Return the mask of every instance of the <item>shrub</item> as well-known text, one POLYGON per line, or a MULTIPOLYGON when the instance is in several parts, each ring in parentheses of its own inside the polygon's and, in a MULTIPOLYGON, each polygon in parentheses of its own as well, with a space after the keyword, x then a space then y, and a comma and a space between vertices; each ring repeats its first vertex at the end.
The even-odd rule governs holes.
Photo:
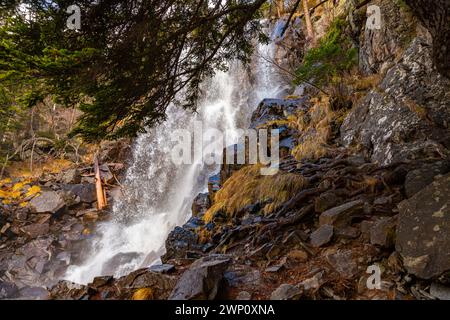
POLYGON ((311 81, 320 88, 330 83, 333 78, 338 76, 344 72, 350 70, 353 66, 357 64, 357 49, 352 47, 350 40, 344 32, 346 24, 342 19, 336 19, 331 25, 328 31, 322 39, 320 39, 318 46, 309 50, 305 55, 303 63, 296 71, 297 78, 293 82, 298 85, 306 80, 311 81))

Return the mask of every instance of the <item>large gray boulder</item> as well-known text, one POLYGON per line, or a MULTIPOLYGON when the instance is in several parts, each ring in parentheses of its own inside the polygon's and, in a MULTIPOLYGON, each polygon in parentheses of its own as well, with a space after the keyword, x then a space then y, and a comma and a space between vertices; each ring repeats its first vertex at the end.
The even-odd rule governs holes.
POLYGON ((450 80, 443 77, 433 68, 430 43, 428 39, 417 37, 405 52, 399 62, 389 69, 379 87, 370 91, 353 109, 349 114, 341 127, 342 140, 345 146, 356 145, 362 146, 372 161, 384 165, 424 158, 445 156, 449 154, 450 140, 449 120, 450 116, 450 80))
POLYGON ((421 278, 427 279, 439 276, 444 273, 450 271, 450 174, 435 180, 433 183, 409 199, 404 201, 399 204, 399 221, 397 229, 396 246, 397 251, 402 255, 405 267, 407 271, 421 278))
POLYGON ((224 273, 231 259, 225 255, 211 255, 195 261, 185 273, 181 277, 169 298, 171 300, 211 300, 216 297, 221 280, 223 279, 224 273))
POLYGON ((59 194, 54 191, 44 191, 40 194, 33 198, 30 202, 30 206, 33 212, 38 213, 55 213, 64 207, 65 203, 63 199, 59 194))

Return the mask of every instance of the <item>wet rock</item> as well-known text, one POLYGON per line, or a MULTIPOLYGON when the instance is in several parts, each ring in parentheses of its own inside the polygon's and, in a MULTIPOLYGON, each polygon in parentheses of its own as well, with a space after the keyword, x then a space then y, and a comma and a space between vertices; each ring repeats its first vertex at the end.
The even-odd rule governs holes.
POLYGON ((217 294, 220 282, 222 280, 224 272, 230 261, 230 257, 223 255, 211 255, 195 261, 185 273, 181 277, 174 289, 169 299, 172 300, 190 300, 194 299, 207 300, 211 300, 215 298, 217 294))
POLYGON ((349 279, 353 277, 358 271, 356 262, 353 260, 352 251, 350 250, 338 250, 335 252, 331 251, 326 253, 326 259, 329 264, 344 278, 349 279))
POLYGON ((170 264, 162 264, 158 265, 154 265, 149 268, 150 271, 157 273, 169 273, 174 271, 175 270, 175 266, 170 264))
POLYGON ((433 182, 435 176, 444 174, 450 171, 450 161, 440 161, 430 164, 426 164, 422 166, 418 169, 410 171, 406 176, 405 185, 405 195, 409 198, 433 182))
POLYGON ((62 190, 70 192, 76 196, 78 196, 81 202, 90 204, 96 201, 95 186, 94 184, 67 184, 65 185, 61 185, 62 190))
POLYGON ((162 252, 160 252, 150 251, 152 252, 148 253, 143 262, 142 265, 143 268, 151 266, 154 263, 159 260, 159 259, 162 254, 162 252))
POLYGON ((352 219, 352 215, 360 212, 363 208, 363 200, 357 200, 355 201, 349 202, 337 207, 328 210, 322 213, 319 218, 319 222, 321 226, 328 225, 344 227, 350 224, 352 219))
POLYGON ((432 283, 430 287, 430 294, 440 300, 450 300, 450 287, 447 287, 436 283, 432 283))
POLYGON ((56 213, 66 205, 63 199, 59 194, 54 191, 42 191, 40 195, 37 196, 30 201, 30 206, 33 212, 38 213, 56 213))
POLYGON ((314 247, 320 247, 330 242, 333 236, 334 228, 333 226, 326 224, 319 227, 316 231, 311 234, 311 245, 314 247))
POLYGON ((213 201, 213 197, 216 192, 220 190, 221 186, 220 182, 221 178, 219 173, 208 178, 208 192, 210 199, 210 201, 213 201))
POLYGON ((301 108, 307 109, 306 104, 307 100, 306 98, 296 99, 271 99, 267 98, 262 101, 252 115, 251 120, 250 128, 256 128, 261 125, 271 121, 284 118, 293 113, 297 110, 301 108))
POLYGON ((450 270, 450 239, 449 235, 450 225, 450 174, 437 179, 430 185, 415 195, 411 198, 400 203, 398 207, 400 212, 396 238, 396 249, 402 255, 405 267, 407 271, 421 278, 427 279, 438 276, 445 272, 450 270))
POLYGON ((337 197, 335 193, 331 192, 325 192, 315 199, 315 211, 319 213, 322 213, 327 210, 336 206, 338 203, 340 199, 337 197))
POLYGON ((383 217, 375 221, 370 230, 370 240, 371 244, 378 245, 388 248, 393 246, 395 242, 395 233, 397 222, 397 217, 383 217))
POLYGON ((193 202, 192 207, 192 214, 193 216, 197 216, 203 214, 208 209, 210 205, 210 201, 208 193, 202 193, 198 195, 197 195, 193 202))
POLYGON ((49 223, 43 223, 41 224, 37 223, 35 224, 34 224, 22 227, 21 230, 29 237, 33 239, 47 234, 49 231, 49 223))
POLYGON ((300 289, 296 286, 289 284, 283 284, 275 290, 271 295, 270 300, 299 300, 303 293, 301 289, 300 289))
POLYGON ((169 235, 166 241, 166 254, 160 258, 163 260, 161 261, 166 262, 171 259, 178 258, 186 258, 189 251, 201 251, 201 245, 198 244, 198 236, 194 231, 190 230, 177 226, 169 235))
POLYGON ((123 265, 131 262, 136 259, 140 258, 142 256, 138 253, 134 252, 129 252, 127 253, 119 253, 115 255, 106 262, 103 265, 102 270, 102 274, 105 275, 114 275, 117 270, 123 265))

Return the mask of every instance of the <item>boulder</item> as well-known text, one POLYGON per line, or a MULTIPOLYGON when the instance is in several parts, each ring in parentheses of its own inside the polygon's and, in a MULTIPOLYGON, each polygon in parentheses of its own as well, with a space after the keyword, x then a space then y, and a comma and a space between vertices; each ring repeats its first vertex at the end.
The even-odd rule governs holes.
POLYGON ((223 278, 224 273, 231 259, 225 255, 211 255, 206 257, 196 260, 184 274, 181 277, 169 298, 171 300, 211 300, 216 297, 220 283, 223 278))
POLYGON ((194 231, 181 227, 177 226, 169 235, 166 241, 166 253, 161 258, 162 262, 166 262, 171 259, 178 258, 186 258, 188 252, 193 251, 201 251, 202 247, 198 242, 198 235, 194 231))
POLYGON ((67 184, 65 185, 61 185, 61 189, 65 191, 71 192, 73 195, 78 196, 81 202, 90 204, 96 201, 96 196, 95 185, 93 184, 67 184))
POLYGON ((395 244, 395 233, 397 222, 397 217, 383 217, 375 221, 370 230, 370 240, 371 244, 378 245, 389 248, 395 244))
POLYGON ((308 99, 307 97, 297 99, 279 99, 267 98, 262 101, 252 115, 251 120, 250 128, 255 129, 259 126, 264 124, 270 121, 276 120, 283 119, 292 114, 296 111, 302 109, 302 108, 306 110, 309 108, 306 106, 308 99))
POLYGON ((345 279, 349 279, 356 275, 358 268, 357 263, 354 261, 352 251, 350 250, 338 250, 336 251, 331 251, 326 253, 326 259, 329 264, 345 279))
POLYGON ((39 224, 41 223, 38 223, 26 226, 25 226, 21 228, 24 233, 29 237, 33 239, 47 234, 49 231, 49 223, 45 223, 39 224))
POLYGON ((339 237, 345 239, 353 239, 358 238, 361 234, 361 233, 360 229, 353 227, 347 226, 349 227, 340 228, 336 228, 334 234, 339 237))
POLYGON ((13 283, 0 280, 0 300, 4 299, 8 299, 15 298, 18 296, 19 290, 17 286, 13 283))
POLYGON ((352 201, 344 204, 340 206, 327 210, 320 215, 319 220, 320 225, 330 225, 344 227, 351 223, 352 217, 353 214, 358 213, 363 209, 363 200, 355 200, 357 201, 352 201))
POLYGON ((175 266, 170 264, 160 264, 158 265, 154 265, 150 267, 149 268, 150 271, 157 273, 169 273, 174 271, 175 270, 175 266))
POLYGON ((289 284, 282 284, 273 292, 272 293, 270 297, 270 300, 299 300, 303 293, 301 289, 296 286, 289 284))
POLYGON ((197 216, 202 214, 206 212, 206 211, 210 206, 210 201, 208 193, 201 193, 195 197, 193 201, 192 208, 192 214, 193 216, 197 216))
POLYGON ((103 164, 99 166, 99 167, 101 178, 104 181, 108 183, 110 183, 114 182, 114 176, 111 171, 108 165, 107 164, 103 164))
POLYGON ((319 227, 316 231, 311 234, 311 245, 314 247, 320 247, 330 242, 333 236, 333 232, 334 230, 333 226, 329 225, 326 224, 319 227))
POLYGON ((71 282, 63 280, 64 281, 59 281, 56 285, 51 288, 50 293, 50 298, 56 300, 80 300, 88 298, 88 287, 71 282))
POLYGON ((450 300, 450 287, 444 286, 440 284, 436 283, 432 283, 430 287, 430 294, 440 300, 450 300))
POLYGON ((434 70, 431 55, 431 47, 427 39, 418 37, 410 45, 403 55, 401 60, 391 68, 387 72, 379 87, 370 91, 366 96, 361 99, 348 115, 341 126, 341 136, 344 146, 357 145, 362 147, 373 162, 383 165, 389 165, 410 160, 441 157, 447 153, 450 146, 450 133, 448 120, 450 116, 450 80, 444 78, 434 70))
POLYGON ((399 204, 399 219, 396 237, 396 249, 402 255, 405 268, 411 273, 421 278, 428 279, 438 276, 450 270, 450 173, 437 179, 430 185, 409 199, 404 201, 399 204))
POLYGON ((65 203, 63 199, 59 194, 54 191, 42 191, 41 194, 33 198, 30 202, 30 206, 33 212, 38 213, 55 213, 65 207, 65 203))
POLYGON ((81 175, 78 169, 74 168, 75 169, 70 169, 62 173, 60 179, 61 183, 68 184, 79 184, 81 181, 81 175))
POLYGON ((340 199, 338 198, 334 192, 327 192, 320 194, 320 196, 316 198, 315 199, 315 211, 319 213, 322 213, 327 210, 336 206, 338 203, 340 199))
MULTIPOLYGON (((143 269, 132 272, 125 276, 114 281, 113 285, 120 288, 124 291, 132 289, 133 290, 144 288, 149 288, 152 290, 153 298, 156 299, 162 299, 167 300, 170 294, 173 290, 177 282, 177 277, 165 274, 153 272, 148 269, 143 269)), ((124 297, 120 297, 123 299, 124 297)))
POLYGON ((435 176, 444 174, 450 172, 450 161, 439 161, 429 164, 424 164, 419 168, 415 170, 410 171, 406 176, 405 183, 405 195, 409 198, 433 182, 435 176))

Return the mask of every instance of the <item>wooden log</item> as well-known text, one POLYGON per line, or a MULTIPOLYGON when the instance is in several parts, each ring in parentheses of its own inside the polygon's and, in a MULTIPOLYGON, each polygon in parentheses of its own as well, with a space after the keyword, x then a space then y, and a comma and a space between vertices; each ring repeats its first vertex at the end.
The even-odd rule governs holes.
POLYGON ((97 204, 97 208, 98 210, 102 210, 107 206, 106 195, 105 191, 103 188, 98 159, 97 155, 95 155, 94 160, 94 168, 95 174, 96 188, 97 204))

